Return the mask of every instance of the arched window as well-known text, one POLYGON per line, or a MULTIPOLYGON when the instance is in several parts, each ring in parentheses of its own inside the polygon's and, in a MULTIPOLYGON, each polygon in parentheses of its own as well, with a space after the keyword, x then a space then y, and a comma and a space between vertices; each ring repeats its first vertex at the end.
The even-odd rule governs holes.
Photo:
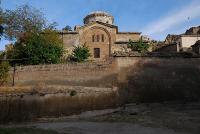
POLYGON ((97 37, 97 42, 99 42, 99 38, 100 39, 98 34, 97 37))
POLYGON ((101 41, 104 42, 104 34, 102 34, 101 38, 102 36, 101 41))
POLYGON ((95 42, 95 35, 92 35, 92 42, 95 42))

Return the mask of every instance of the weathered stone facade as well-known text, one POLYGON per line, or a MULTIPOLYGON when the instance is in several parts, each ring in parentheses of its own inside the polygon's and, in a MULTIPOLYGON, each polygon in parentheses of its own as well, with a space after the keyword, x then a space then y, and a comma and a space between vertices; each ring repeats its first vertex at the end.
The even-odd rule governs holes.
POLYGON ((198 27, 192 27, 185 32, 186 35, 195 35, 200 34, 200 26, 196 26, 198 27))
MULTIPOLYGON (((13 68, 11 68, 10 73, 11 77, 15 76, 15 85, 20 86, 37 85, 41 83, 45 83, 47 85, 54 85, 75 86, 88 87, 109 88, 118 87, 120 83, 124 83, 126 86, 128 81, 135 79, 136 81, 133 83, 147 83, 152 84, 152 80, 156 82, 153 84, 161 84, 163 87, 168 89, 170 87, 183 89, 184 88, 190 88, 191 84, 189 86, 188 83, 192 83, 190 79, 194 80, 194 78, 197 83, 196 88, 199 88, 200 78, 199 72, 200 72, 199 64, 200 58, 196 57, 195 58, 173 57, 138 57, 132 56, 134 57, 114 57, 112 61, 102 62, 92 63, 93 62, 72 64, 73 63, 64 64, 40 65, 20 66, 16 67, 16 71, 14 76, 13 73, 13 68), (182 88, 179 87, 180 85, 176 87, 173 83, 179 84, 183 81, 188 81, 184 84, 182 88), (133 75, 139 75, 141 73, 145 75, 139 79, 133 75), (168 85, 172 82, 171 86, 168 85), (177 82, 178 79, 181 82, 177 82), (162 85, 163 82, 166 83, 162 85), (135 71, 135 74, 132 72, 135 71)), ((136 84, 131 84, 132 86, 136 84)))
POLYGON ((166 44, 170 44, 168 45, 172 44, 176 44, 178 41, 180 37, 180 35, 174 35, 168 34, 166 38, 164 43, 166 44))
POLYGON ((195 44, 199 39, 200 41, 200 35, 181 35, 180 40, 179 38, 179 43, 178 43, 180 51, 191 51, 192 50, 191 46, 195 44))
POLYGON ((110 15, 107 13, 98 11, 90 14, 84 18, 84 25, 82 26, 75 26, 74 32, 70 31, 64 31, 60 33, 62 36, 64 47, 64 48, 68 50, 69 54, 73 48, 73 46, 82 45, 84 44, 89 47, 91 56, 89 60, 105 60, 112 56, 113 53, 117 51, 127 51, 127 49, 126 45, 130 39, 136 42, 141 38, 140 34, 142 33, 138 32, 118 32, 118 27, 114 25, 113 26, 114 20, 114 18, 110 15))
POLYGON ((195 52, 196 54, 200 54, 200 40, 198 40, 195 44, 191 46, 194 53, 195 52))
MULTIPOLYGON (((177 35, 168 35, 166 38, 164 43, 165 43, 167 47, 168 45, 171 46, 175 44, 177 46, 172 48, 175 48, 172 51, 183 52, 181 51, 185 52, 189 52, 192 51, 192 45, 194 45, 199 39, 200 41, 200 26, 197 27, 191 27, 190 29, 186 30, 187 31, 183 34, 177 35)), ((171 50, 169 51, 170 53, 171 51, 171 50)))

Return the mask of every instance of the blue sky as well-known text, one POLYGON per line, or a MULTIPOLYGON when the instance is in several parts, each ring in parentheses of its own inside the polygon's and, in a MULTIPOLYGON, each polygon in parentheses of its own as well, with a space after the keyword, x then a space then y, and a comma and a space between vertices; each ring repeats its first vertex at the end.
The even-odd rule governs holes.
MULTIPOLYGON (((188 28, 192 26, 196 26, 200 25, 200 0, 2 0, 1 5, 3 9, 14 9, 18 6, 24 4, 28 4, 39 9, 43 11, 47 19, 51 22, 56 21, 58 24, 58 29, 62 29, 64 26, 69 25, 73 27, 76 25, 83 25, 82 19, 90 12, 99 10, 106 11, 113 15, 115 19, 115 25, 119 26, 119 31, 132 31, 141 32, 145 35, 147 35, 154 39, 160 40, 164 40, 164 39, 168 33, 173 34, 179 34, 184 32, 188 28)), ((0 46, 0 50, 4 49, 5 44, 9 42, 1 39, 0 46)))

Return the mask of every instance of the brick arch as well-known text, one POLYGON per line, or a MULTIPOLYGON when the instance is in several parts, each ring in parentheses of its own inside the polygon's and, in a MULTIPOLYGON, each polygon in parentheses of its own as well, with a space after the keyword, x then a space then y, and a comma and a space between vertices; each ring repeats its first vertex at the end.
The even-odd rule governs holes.
MULTIPOLYGON (((98 29, 104 31, 106 34, 107 35, 109 44, 108 43, 109 47, 109 58, 111 55, 111 36, 109 32, 109 31, 102 27, 96 26, 94 26, 90 28, 83 32, 83 37, 85 41, 86 39, 87 37, 89 32, 90 32, 95 29, 98 29)), ((86 43, 87 42, 85 42, 85 43, 86 43)))

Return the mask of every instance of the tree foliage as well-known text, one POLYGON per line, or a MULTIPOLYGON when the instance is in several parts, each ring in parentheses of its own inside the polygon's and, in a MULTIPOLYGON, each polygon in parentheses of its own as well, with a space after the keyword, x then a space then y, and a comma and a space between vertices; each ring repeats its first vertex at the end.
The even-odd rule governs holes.
POLYGON ((7 39, 12 39, 16 40, 15 44, 14 44, 12 49, 9 49, 6 53, 7 58, 16 59, 24 59, 24 61, 20 63, 23 64, 32 64, 57 63, 59 62, 62 55, 63 50, 62 45, 62 41, 58 33, 54 30, 56 23, 48 24, 43 14, 40 10, 34 8, 28 5, 23 5, 19 7, 18 7, 14 10, 7 10, 3 11, 3 22, 4 34, 7 39))
POLYGON ((50 31, 49 29, 47 33, 46 31, 40 34, 37 33, 33 33, 29 34, 26 40, 21 42, 20 41, 15 43, 13 50, 10 50, 12 51, 7 53, 10 54, 8 58, 19 59, 24 59, 22 63, 21 61, 21 64, 29 64, 33 65, 40 64, 52 64, 59 63, 62 56, 63 52, 62 42, 59 36, 55 31, 50 31))
MULTIPOLYGON (((3 26, 3 11, 1 7, 0 5, 0 41, 3 34, 4 29, 3 26)), ((1 0, 0 3, 1 5, 1 0)))
POLYGON ((128 47, 132 49, 132 51, 138 51, 140 53, 144 53, 148 51, 149 45, 146 43, 141 39, 140 38, 139 42, 136 43, 131 40, 129 40, 128 45, 128 47))
MULTIPOLYGON (((0 24, 0 41, 3 34, 4 29, 3 26, 0 24)), ((1 22, 0 22, 1 23, 1 22)))
POLYGON ((5 55, 5 52, 4 51, 0 51, 0 59, 3 59, 5 55))
POLYGON ((76 62, 81 62, 86 61, 89 57, 90 56, 89 49, 86 45, 77 45, 79 46, 75 46, 73 52, 72 56, 72 60, 76 62))
POLYGON ((9 75, 9 70, 10 66, 8 62, 1 62, 0 65, 0 86, 4 85, 7 81, 8 83, 9 75))
POLYGON ((56 23, 51 24, 47 24, 47 22, 43 14, 40 10, 34 8, 28 5, 23 5, 18 7, 14 10, 5 10, 2 15, 3 19, 4 28, 5 36, 8 39, 17 39, 21 38, 24 34, 25 33, 34 32, 38 32, 38 33, 47 28, 53 28, 55 24, 56 23))

